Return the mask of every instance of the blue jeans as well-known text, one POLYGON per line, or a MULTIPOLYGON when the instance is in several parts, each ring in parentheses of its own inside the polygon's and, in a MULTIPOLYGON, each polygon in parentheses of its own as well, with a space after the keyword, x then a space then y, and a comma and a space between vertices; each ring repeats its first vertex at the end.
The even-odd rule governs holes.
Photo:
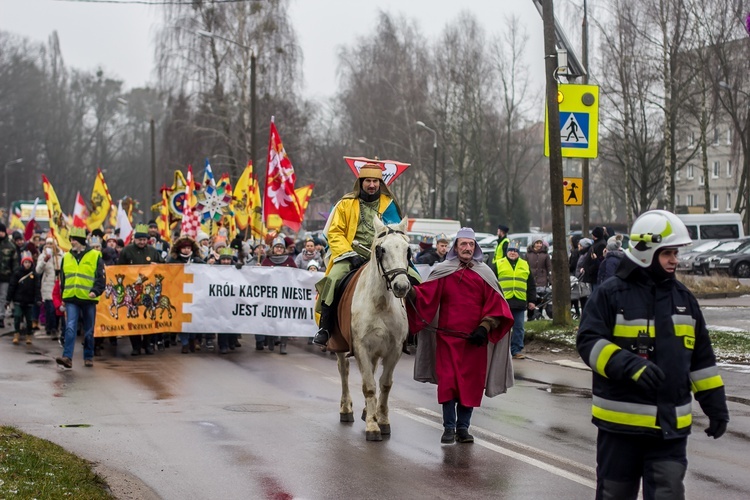
POLYGON ((83 354, 84 360, 88 360, 93 359, 94 353, 94 327, 96 311, 96 303, 82 305, 65 302, 66 314, 65 338, 63 352, 63 356, 72 359, 74 351, 79 315, 83 321, 84 339, 83 354))
POLYGON ((464 406, 459 403, 457 399, 452 400, 442 404, 443 410, 443 424, 444 428, 461 429, 469 429, 471 418, 473 412, 473 408, 464 406))
POLYGON ((524 324, 526 312, 524 309, 511 309, 512 314, 514 319, 514 323, 512 328, 511 347, 511 354, 514 355, 523 350, 524 346, 524 334, 525 336, 524 324))
POLYGON ((195 338, 195 334, 193 333, 179 333, 179 338, 182 346, 186 346, 189 344, 189 340, 194 340, 195 338))

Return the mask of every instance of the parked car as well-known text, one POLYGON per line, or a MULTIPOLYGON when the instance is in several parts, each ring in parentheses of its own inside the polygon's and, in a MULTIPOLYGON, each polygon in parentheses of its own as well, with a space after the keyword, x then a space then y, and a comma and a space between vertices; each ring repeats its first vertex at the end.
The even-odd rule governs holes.
POLYGON ((696 258, 703 253, 712 251, 720 245, 726 242, 728 240, 709 240, 689 248, 687 251, 680 250, 677 269, 678 272, 695 273, 700 271, 694 267, 696 264, 696 258))
POLYGON ((701 274, 708 275, 711 273, 711 260, 716 257, 720 258, 728 254, 742 251, 745 247, 750 246, 750 238, 746 238, 744 239, 740 239, 728 241, 720 245, 711 251, 700 254, 695 258, 694 269, 701 274))
POLYGON ((507 236, 510 241, 518 242, 520 247, 519 257, 526 259, 527 247, 537 240, 540 239, 546 242, 549 245, 551 253, 552 241, 552 233, 512 233, 507 236))
POLYGON ((746 244, 740 248, 735 252, 718 255, 710 259, 709 264, 710 271, 723 272, 741 278, 750 278, 750 244, 746 244))

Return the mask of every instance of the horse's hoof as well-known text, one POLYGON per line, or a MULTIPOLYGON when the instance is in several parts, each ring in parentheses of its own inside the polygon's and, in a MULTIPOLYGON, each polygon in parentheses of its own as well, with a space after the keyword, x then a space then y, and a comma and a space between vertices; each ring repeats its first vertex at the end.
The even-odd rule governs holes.
POLYGON ((354 420, 353 413, 340 413, 340 422, 354 422, 354 420))
POLYGON ((380 427, 380 431, 382 435, 390 435, 391 433, 391 428, 390 424, 380 424, 379 427, 380 427))
POLYGON ((366 421, 366 409, 367 408, 363 409, 362 413, 361 418, 362 421, 366 421))
POLYGON ((369 441, 382 441, 382 436, 380 431, 366 431, 366 440, 369 441))

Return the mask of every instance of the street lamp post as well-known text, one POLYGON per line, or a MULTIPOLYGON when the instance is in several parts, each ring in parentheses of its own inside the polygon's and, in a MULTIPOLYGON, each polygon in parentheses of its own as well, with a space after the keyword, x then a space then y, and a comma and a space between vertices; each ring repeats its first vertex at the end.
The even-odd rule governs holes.
POLYGON ((215 33, 203 30, 198 30, 194 33, 207 38, 217 38, 238 46, 250 52, 250 129, 250 136, 251 148, 250 159, 255 166, 255 156, 257 148, 256 119, 257 113, 256 106, 257 102, 256 95, 256 57, 254 49, 229 38, 224 37, 215 33))
POLYGON ((8 167, 15 164, 19 164, 23 162, 23 158, 19 158, 6 162, 4 165, 3 174, 4 172, 4 190, 3 195, 4 205, 7 209, 8 205, 8 186, 7 171, 8 167))
POLYGON ((436 184, 437 170, 437 132, 433 129, 429 127, 422 121, 417 121, 416 125, 421 127, 431 132, 433 135, 434 140, 433 145, 433 169, 431 187, 431 216, 434 220, 436 216, 436 202, 437 188, 436 184))
POLYGON ((722 88, 730 92, 735 91, 745 97, 747 101, 747 110, 745 132, 745 146, 743 149, 743 168, 745 180, 745 192, 739 194, 745 196, 745 229, 746 233, 750 233, 750 94, 740 89, 735 89, 722 80, 718 85, 722 88))

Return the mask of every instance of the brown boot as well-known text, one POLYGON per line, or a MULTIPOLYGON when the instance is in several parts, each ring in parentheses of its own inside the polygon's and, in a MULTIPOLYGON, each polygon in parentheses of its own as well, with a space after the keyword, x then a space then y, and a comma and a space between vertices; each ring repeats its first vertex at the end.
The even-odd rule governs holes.
POLYGON ((18 345, 19 343, 20 338, 20 334, 18 333, 14 333, 13 340, 14 341, 12 341, 14 345, 18 345))
POLYGON ((26 335, 26 339, 25 341, 26 345, 31 345, 32 343, 32 336, 30 335, 26 335))

